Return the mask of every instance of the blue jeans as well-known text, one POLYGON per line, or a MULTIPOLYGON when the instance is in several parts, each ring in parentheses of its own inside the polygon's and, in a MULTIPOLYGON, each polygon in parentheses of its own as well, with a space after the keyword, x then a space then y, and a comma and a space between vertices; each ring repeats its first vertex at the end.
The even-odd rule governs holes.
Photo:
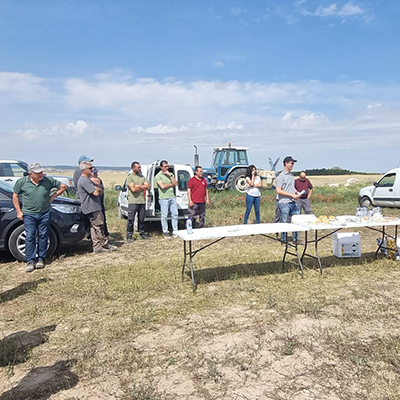
POLYGON ((159 202, 161 210, 161 224, 163 233, 168 233, 168 222, 167 218, 168 216, 168 212, 170 211, 172 223, 172 227, 173 231, 177 231, 178 229, 178 212, 176 198, 171 198, 169 199, 159 199, 159 202))
POLYGON ((23 220, 26 234, 25 245, 25 252, 26 262, 32 261, 36 263, 36 253, 38 253, 39 260, 44 260, 46 256, 46 253, 48 245, 48 239, 49 229, 51 217, 50 210, 40 214, 23 214, 23 220), (37 237, 37 245, 36 242, 36 235, 37 237))
MULTIPOLYGON (((281 215, 281 217, 280 222, 284 223, 288 222, 289 218, 289 216, 295 215, 299 215, 300 214, 300 210, 296 202, 297 201, 293 201, 289 203, 278 203, 281 215)), ((293 241, 295 242, 299 241, 299 232, 293 232, 293 241)), ((281 235, 281 239, 282 241, 286 241, 286 235, 287 235, 284 231, 281 235)))
POLYGON ((246 210, 244 218, 244 224, 247 224, 250 213, 253 205, 254 205, 255 214, 257 223, 259 224, 260 222, 260 201, 261 197, 259 196, 251 196, 247 194, 246 197, 246 210))

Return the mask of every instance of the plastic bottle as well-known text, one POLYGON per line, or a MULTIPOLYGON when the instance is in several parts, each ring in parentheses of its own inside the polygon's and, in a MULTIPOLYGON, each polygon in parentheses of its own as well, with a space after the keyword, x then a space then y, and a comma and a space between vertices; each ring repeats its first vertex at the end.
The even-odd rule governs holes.
POLYGON ((368 223, 373 223, 373 218, 374 214, 372 209, 371 208, 368 212, 368 223))
POLYGON ((357 208, 356 215, 357 219, 356 220, 357 224, 361 224, 362 222, 362 211, 358 206, 357 208))
POLYGON ((193 234, 192 222, 190 217, 188 217, 186 221, 186 224, 187 234, 193 234))

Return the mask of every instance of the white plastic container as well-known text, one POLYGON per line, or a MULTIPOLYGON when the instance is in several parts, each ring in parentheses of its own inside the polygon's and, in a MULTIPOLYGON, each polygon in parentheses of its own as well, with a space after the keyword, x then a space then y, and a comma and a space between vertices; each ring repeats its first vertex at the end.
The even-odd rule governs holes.
POLYGON ((333 253, 335 257, 342 258, 356 258, 361 256, 361 248, 360 237, 358 232, 340 232, 333 234, 333 253))

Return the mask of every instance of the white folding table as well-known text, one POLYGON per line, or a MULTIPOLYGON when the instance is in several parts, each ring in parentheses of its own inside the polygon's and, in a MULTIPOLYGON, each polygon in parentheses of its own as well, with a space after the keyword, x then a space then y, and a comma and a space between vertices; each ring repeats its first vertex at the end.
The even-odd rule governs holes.
POLYGON ((301 262, 307 256, 318 261, 320 272, 322 275, 322 266, 321 259, 318 252, 318 243, 324 239, 343 229, 354 229, 367 228, 381 234, 381 240, 375 253, 376 258, 381 249, 391 250, 383 246, 385 236, 395 239, 397 244, 398 231, 398 227, 400 224, 400 219, 386 218, 384 217, 378 221, 369 223, 367 222, 358 223, 352 220, 356 219, 352 216, 337 216, 335 222, 329 223, 313 223, 304 215, 305 219, 302 221, 303 214, 293 219, 293 224, 297 227, 300 225, 310 228, 309 230, 314 232, 314 239, 308 239, 308 231, 305 231, 305 243, 301 258, 301 262), (308 245, 314 243, 315 256, 307 253, 307 249, 308 245), (394 226, 394 235, 389 235, 385 229, 390 226, 394 226), (319 231, 329 231, 322 236, 318 236, 319 231))
MULTIPOLYGON (((186 230, 179 230, 175 234, 184 241, 184 258, 182 270, 182 281, 184 278, 184 272, 186 267, 190 269, 193 291, 196 292, 196 285, 194 276, 193 261, 194 256, 199 252, 220 241, 228 237, 246 236, 255 235, 261 235, 276 241, 281 241, 276 237, 270 235, 285 232, 289 233, 296 232, 306 232, 311 229, 306 226, 284 223, 267 223, 263 224, 253 224, 211 227, 209 228, 193 229, 193 234, 188 234, 186 230), (192 241, 213 240, 213 242, 207 244, 193 251, 192 241)), ((301 258, 298 252, 297 246, 285 241, 285 250, 283 258, 283 266, 284 266, 286 255, 289 254, 296 256, 298 260, 302 278, 304 272, 301 258)))

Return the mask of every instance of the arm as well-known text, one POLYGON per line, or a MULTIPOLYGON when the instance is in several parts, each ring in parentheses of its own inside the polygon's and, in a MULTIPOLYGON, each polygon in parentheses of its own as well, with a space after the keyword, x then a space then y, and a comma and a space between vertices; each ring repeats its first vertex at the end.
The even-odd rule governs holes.
POLYGON ((262 184, 262 181, 260 176, 260 179, 258 183, 254 185, 254 187, 259 188, 261 188, 262 184))
POLYGON ((53 202, 53 201, 56 197, 60 195, 66 190, 67 190, 67 185, 63 183, 61 183, 61 185, 59 189, 50 197, 50 203, 53 202))
POLYGON ((98 187, 96 187, 96 188, 91 194, 97 197, 98 195, 99 197, 102 193, 102 189, 98 187))
POLYGON ((307 198, 310 199, 312 194, 313 189, 311 189, 310 188, 309 193, 307 198))
POLYGON ((207 187, 206 189, 206 204, 209 205, 210 205, 209 193, 207 187))
POLYGON ((161 181, 162 180, 157 181, 158 186, 163 190, 164 190, 168 189, 172 187, 176 187, 178 184, 173 174, 168 175, 165 176, 169 176, 171 180, 171 183, 166 184, 161 181))
POLYGON ((283 188, 279 186, 275 188, 278 195, 294 198, 292 199, 296 200, 300 197, 296 194, 292 194, 287 192, 282 189, 283 188))
POLYGON ((23 213, 20 207, 19 200, 19 196, 18 194, 14 192, 12 198, 13 204, 17 212, 17 218, 20 220, 24 219, 23 218, 23 213))
POLYGON ((128 183, 128 186, 131 192, 134 193, 134 192, 138 192, 142 191, 141 186, 139 185, 135 185, 134 183, 130 183, 129 185, 128 183))
POLYGON ((189 187, 187 190, 188 199, 189 207, 193 207, 194 203, 193 203, 191 195, 191 190, 189 187))

